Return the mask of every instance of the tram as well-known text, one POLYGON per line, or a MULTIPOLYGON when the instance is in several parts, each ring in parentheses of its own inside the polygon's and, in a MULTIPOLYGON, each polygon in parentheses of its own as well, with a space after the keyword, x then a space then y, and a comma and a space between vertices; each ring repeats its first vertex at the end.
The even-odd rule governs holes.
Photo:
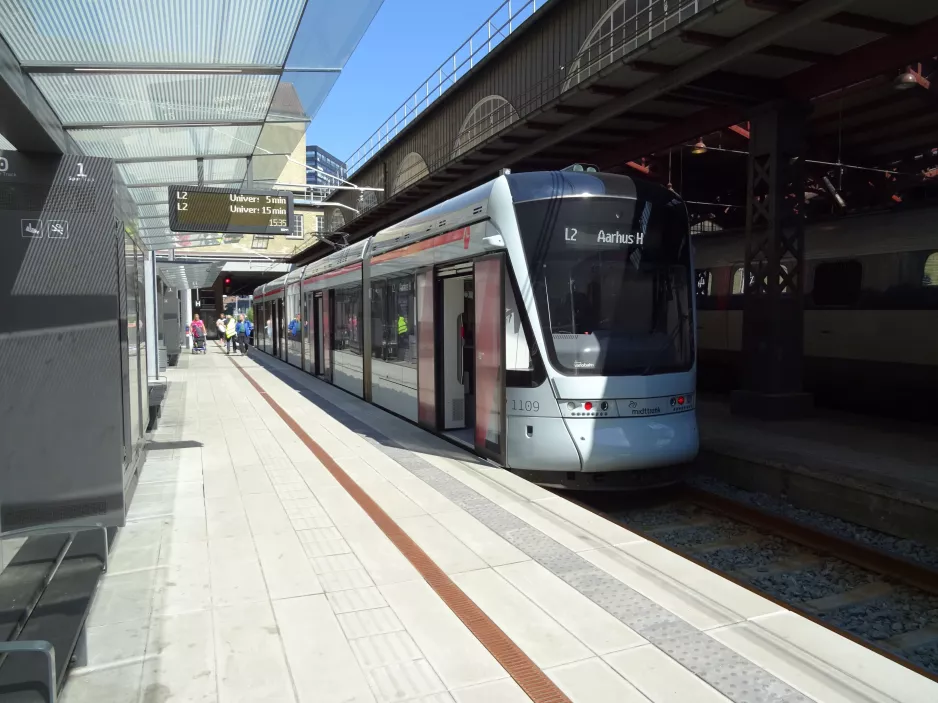
POLYGON ((669 189, 621 175, 563 171, 505 174, 263 286, 254 291, 257 348, 544 485, 589 489, 647 487, 676 482, 697 452, 694 271, 686 207, 669 189))

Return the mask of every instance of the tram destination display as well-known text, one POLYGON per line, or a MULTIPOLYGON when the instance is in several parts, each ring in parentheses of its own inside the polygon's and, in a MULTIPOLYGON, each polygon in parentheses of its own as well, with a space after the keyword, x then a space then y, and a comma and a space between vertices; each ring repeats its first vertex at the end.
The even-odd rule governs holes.
POLYGON ((647 202, 639 212, 635 212, 634 201, 626 201, 621 204, 606 204, 605 208, 596 207, 596 213, 579 213, 580 217, 575 216, 560 230, 555 230, 557 236, 562 234, 562 246, 566 249, 601 250, 640 250, 651 243, 648 239, 648 226, 651 213, 651 204, 647 202))
POLYGON ((169 209, 170 229, 174 232, 202 232, 232 234, 251 234, 274 235, 291 233, 294 214, 293 194, 286 191, 253 191, 212 188, 196 186, 169 186, 169 209))

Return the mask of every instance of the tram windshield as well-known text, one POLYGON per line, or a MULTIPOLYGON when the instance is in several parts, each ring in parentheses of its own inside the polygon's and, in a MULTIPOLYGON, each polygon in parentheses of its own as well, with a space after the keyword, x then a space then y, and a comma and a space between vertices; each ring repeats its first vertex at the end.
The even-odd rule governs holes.
POLYGON ((649 199, 589 197, 556 198, 519 203, 515 205, 548 354, 557 369, 569 375, 647 375, 686 371, 692 367, 694 353, 691 321, 690 248, 689 228, 683 203, 666 191, 655 193, 644 187, 649 199))

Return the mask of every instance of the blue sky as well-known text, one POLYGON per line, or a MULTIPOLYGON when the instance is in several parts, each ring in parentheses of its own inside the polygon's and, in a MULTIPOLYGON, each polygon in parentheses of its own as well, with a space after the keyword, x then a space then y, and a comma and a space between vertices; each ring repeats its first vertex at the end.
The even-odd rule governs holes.
POLYGON ((500 4, 502 0, 472 0, 457 2, 450 0, 384 0, 383 4, 312 123, 307 133, 307 143, 319 145, 341 159, 345 159, 369 137, 424 81, 448 57, 477 29, 500 4))

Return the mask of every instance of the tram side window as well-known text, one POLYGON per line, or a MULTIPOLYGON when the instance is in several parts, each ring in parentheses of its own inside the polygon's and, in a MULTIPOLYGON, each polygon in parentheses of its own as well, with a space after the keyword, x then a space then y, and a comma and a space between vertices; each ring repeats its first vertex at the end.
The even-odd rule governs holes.
POLYGON ((744 269, 743 267, 737 267, 734 271, 731 291, 732 295, 744 295, 744 287, 743 283, 744 269))
POLYGON ((402 276, 388 280, 388 302, 387 309, 389 314, 386 320, 386 338, 389 342, 389 360, 416 366, 416 302, 415 279, 413 275, 402 276))
POLYGON ((362 340, 361 317, 362 309, 360 288, 355 286, 347 288, 334 290, 333 294, 335 302, 333 348, 337 351, 341 351, 360 356, 362 352, 362 340))
POLYGON ((533 371, 533 365, 526 333, 521 318, 522 310, 517 301, 517 297, 514 290, 514 285, 506 285, 505 312, 505 347, 506 367, 507 371, 533 371))
POLYGON ((371 329, 372 359, 384 359, 384 324, 387 290, 387 283, 384 279, 371 281, 371 329))
POLYGON ((533 388, 542 384, 546 378, 546 370, 533 334, 530 320, 518 294, 514 276, 510 275, 506 283, 505 299, 506 319, 505 355, 506 359, 506 386, 518 388, 533 388))
POLYGON ((699 296, 707 296, 712 295, 712 285, 713 279, 712 272, 708 269, 698 269, 696 272, 696 294, 699 296))
POLYGON ((923 287, 938 287, 938 252, 934 252, 929 255, 925 261, 922 282, 923 287))
POLYGON ((385 361, 416 366, 417 361, 416 330, 416 300, 415 279, 412 274, 372 282, 372 354, 373 358, 385 361))
POLYGON ((821 307, 843 307, 856 305, 860 297, 862 277, 862 267, 861 262, 854 260, 827 262, 817 265, 814 274, 813 289, 811 294, 814 305, 821 307))
MULTIPOLYGON (((733 275, 732 288, 731 295, 744 295, 745 291, 743 283, 744 279, 744 267, 740 266, 735 269, 733 275)), ((789 293, 788 287, 785 283, 784 277, 780 276, 779 283, 783 286, 782 293, 789 293)), ((750 285, 752 285, 755 279, 754 275, 750 272, 750 285)), ((787 274, 788 270, 786 265, 782 264, 781 267, 787 274)), ((698 295, 700 282, 698 277, 698 295)), ((708 286, 708 295, 710 294, 708 286)))
POLYGON ((294 290, 287 291, 286 300, 287 310, 286 314, 289 321, 287 325, 288 339, 291 343, 299 344, 302 327, 302 323, 299 305, 299 293, 298 287, 294 290))

